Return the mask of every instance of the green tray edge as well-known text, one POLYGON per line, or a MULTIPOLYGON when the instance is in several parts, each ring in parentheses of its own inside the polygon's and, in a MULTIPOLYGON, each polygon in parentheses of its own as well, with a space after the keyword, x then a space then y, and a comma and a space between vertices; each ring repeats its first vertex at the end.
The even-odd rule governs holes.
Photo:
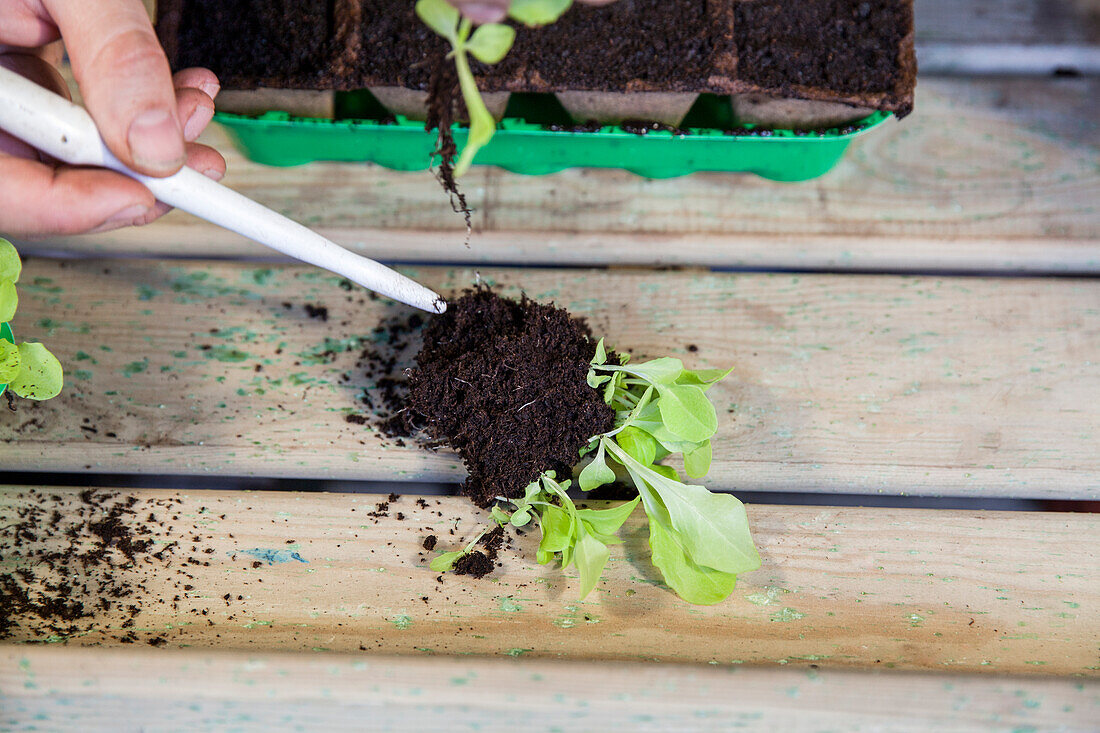
MULTIPOLYGON (((503 119, 492 141, 480 151, 474 164, 497 166, 519 174, 542 175, 577 167, 624 169, 648 178, 669 178, 697 172, 750 172, 776 181, 801 181, 821 176, 836 164, 852 140, 880 126, 892 114, 876 112, 857 122, 859 129, 843 133, 833 129, 821 135, 800 135, 791 130, 774 130, 767 136, 733 136, 714 129, 692 129, 682 137, 663 130, 641 136, 612 125, 593 132, 557 132, 519 119, 503 119)), ((250 159, 263 164, 282 167, 318 161, 373 162, 393 170, 423 170, 429 167, 435 136, 423 129, 423 123, 398 116, 393 124, 367 120, 294 117, 282 111, 253 116, 218 113, 215 118, 250 159)), ((455 140, 460 148, 465 142, 468 128, 453 126, 455 140)))

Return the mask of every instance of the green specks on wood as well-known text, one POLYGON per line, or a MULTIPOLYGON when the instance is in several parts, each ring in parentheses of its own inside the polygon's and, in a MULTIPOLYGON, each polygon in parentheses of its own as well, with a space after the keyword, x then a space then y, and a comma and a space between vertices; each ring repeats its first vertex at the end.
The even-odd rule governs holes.
POLYGON ((131 362, 122 367, 121 372, 127 377, 132 377, 133 375, 143 373, 147 371, 149 364, 148 358, 143 358, 142 360, 131 362))
POLYGON ((783 607, 782 609, 776 612, 771 615, 771 621, 776 622, 786 623, 799 620, 805 617, 806 614, 789 607, 783 607))
POLYGON ((205 351, 206 358, 210 359, 214 359, 221 362, 230 363, 242 362, 249 358, 249 354, 233 347, 218 345, 220 346, 213 346, 205 351))
POLYGON ((398 630, 408 630, 413 624, 413 620, 409 615, 403 613, 388 617, 387 621, 395 626, 398 630))

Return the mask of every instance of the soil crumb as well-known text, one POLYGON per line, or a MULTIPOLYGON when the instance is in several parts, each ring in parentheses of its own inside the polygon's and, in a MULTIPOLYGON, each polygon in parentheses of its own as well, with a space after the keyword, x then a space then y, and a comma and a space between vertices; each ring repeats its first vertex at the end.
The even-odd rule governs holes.
POLYGON ((460 558, 453 565, 452 572, 456 575, 468 575, 474 578, 479 579, 491 573, 494 569, 494 565, 493 561, 489 559, 487 555, 479 551, 474 551, 460 558))
POLYGON ((506 299, 481 286, 450 302, 448 312, 433 319, 424 331, 424 344, 408 377, 408 397, 403 419, 456 449, 470 473, 462 491, 480 506, 488 506, 496 496, 519 497, 530 482, 549 469, 568 477, 588 439, 613 427, 614 412, 587 383, 586 374, 596 346, 587 323, 552 305, 539 304, 524 296, 518 301, 506 299))
POLYGON ((476 579, 483 578, 494 570, 495 564, 499 551, 504 543, 504 533, 503 528, 499 526, 486 534, 479 540, 478 544, 484 547, 485 551, 474 551, 460 558, 455 563, 452 570, 455 575, 469 575, 476 579))

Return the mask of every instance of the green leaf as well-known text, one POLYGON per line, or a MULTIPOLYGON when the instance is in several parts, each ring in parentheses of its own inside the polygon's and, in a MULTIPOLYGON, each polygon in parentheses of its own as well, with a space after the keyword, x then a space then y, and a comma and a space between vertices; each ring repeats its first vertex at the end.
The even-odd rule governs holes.
POLYGON ((465 45, 467 51, 484 64, 494 64, 503 59, 512 46, 515 36, 515 30, 509 26, 497 23, 489 23, 477 27, 465 45))
POLYGON ((459 22, 459 13, 457 9, 445 0, 418 0, 415 6, 415 11, 419 18, 437 34, 451 41, 453 45, 457 45, 457 34, 456 30, 459 22))
POLYGON ((432 560, 429 565, 430 569, 435 572, 445 572, 452 569, 456 561, 467 553, 463 550, 447 552, 441 554, 432 560))
POLYGON ((733 371, 734 366, 726 370, 712 369, 706 369, 691 371, 686 369, 676 380, 675 384, 692 384, 701 386, 704 391, 727 376, 733 371))
POLYGON ((501 526, 509 523, 511 519, 509 515, 498 506, 493 506, 491 509, 491 517, 501 526))
POLYGON ((510 17, 528 26, 534 27, 554 23, 571 5, 573 0, 512 0, 508 13, 510 17))
POLYGON ((614 482, 616 477, 614 471, 606 465, 604 448, 601 440, 600 445, 593 459, 580 473, 578 479, 579 488, 583 491, 590 491, 600 486, 614 482))
POLYGON ((607 359, 606 351, 603 338, 601 337, 597 343, 594 356, 591 363, 594 365, 602 365, 606 363, 607 359))
POLYGON ((619 389, 623 378, 623 373, 620 372, 613 375, 611 379, 605 387, 603 398, 604 398, 605 403, 610 404, 613 400, 615 391, 619 389))
POLYGON ((685 441, 700 442, 711 437, 717 431, 717 415, 714 407, 699 386, 691 385, 658 385, 660 396, 658 402, 661 418, 667 428, 685 441))
POLYGON ((552 553, 562 551, 572 543, 572 521, 567 512, 560 508, 552 505, 542 507, 541 517, 542 537, 539 547, 541 551, 552 553))
POLYGON ((587 508, 577 509, 577 515, 594 532, 601 535, 615 535, 632 513, 640 501, 641 497, 637 497, 633 500, 608 509, 598 510, 587 508))
POLYGON ((671 480, 679 482, 680 478, 678 474, 674 468, 670 466, 659 464, 655 464, 649 467, 662 476, 671 480))
POLYGON ((586 380, 589 387, 596 388, 612 379, 612 375, 598 375, 594 369, 589 369, 586 380))
POLYGON ((18 282, 21 272, 21 262, 17 251, 12 243, 5 239, 0 238, 0 282, 18 282))
POLYGON ((696 478, 702 478, 708 473, 712 458, 712 451, 711 440, 704 441, 697 449, 683 453, 684 466, 685 471, 689 477, 696 478))
POLYGON ((667 477, 649 467, 643 465, 609 442, 608 449, 628 470, 638 487, 652 521, 654 510, 652 496, 646 498, 650 489, 657 494, 670 518, 670 527, 692 561, 699 565, 734 574, 752 571, 760 567, 760 558, 752 540, 743 504, 732 495, 712 493, 702 486, 685 484, 667 477))
POLYGON ((9 321, 14 317, 18 303, 18 298, 16 288, 14 283, 9 281, 0 281, 0 323, 4 323, 9 321))
POLYGON ((636 427, 626 426, 615 437, 616 442, 633 458, 644 465, 651 465, 655 459, 657 445, 654 437, 636 427))
POLYGON ((470 126, 467 141, 457 162, 454 171, 456 177, 463 175, 469 168, 478 150, 490 141, 495 132, 495 122, 485 105, 479 91, 465 53, 459 49, 455 55, 456 68, 463 97, 470 119, 470 126))
POLYGON ((0 384, 6 384, 16 377, 21 370, 20 363, 20 356, 18 347, 11 342, 4 339, 0 339, 0 384))
POLYGON ((640 377, 654 384, 660 385, 665 384, 671 385, 683 371, 683 365, 680 359, 673 357, 662 357, 639 364, 634 364, 625 368, 629 373, 640 377))
POLYGON ((575 560, 580 576, 581 589, 579 597, 582 601, 594 588, 598 581, 609 558, 609 551, 607 546, 592 535, 582 530, 578 541, 575 546, 575 560))
POLYGON ((530 510, 526 507, 524 507, 515 512, 511 517, 510 522, 512 526, 519 527, 525 526, 527 524, 531 521, 531 517, 530 510))
POLYGON ((523 503, 529 503, 535 499, 541 491, 541 487, 540 482, 537 480, 525 487, 525 495, 523 499, 523 503))
POLYGON ((657 491, 668 510, 673 528, 677 531, 680 541, 691 558, 697 564, 734 574, 747 572, 758 569, 761 561, 750 534, 747 517, 743 504, 732 495, 711 493, 705 487, 680 483, 658 475, 655 481, 646 480, 657 491))
POLYGON ((672 531, 659 521, 651 517, 649 522, 650 534, 651 560, 661 573, 666 583, 682 598, 689 603, 701 605, 710 605, 720 602, 728 597, 736 585, 737 575, 701 566, 693 562, 672 531))
POLYGON ((17 396, 37 400, 46 400, 58 395, 63 385, 63 372, 60 362, 42 344, 24 342, 18 347, 21 364, 21 370, 18 376, 9 383, 9 387, 17 396))

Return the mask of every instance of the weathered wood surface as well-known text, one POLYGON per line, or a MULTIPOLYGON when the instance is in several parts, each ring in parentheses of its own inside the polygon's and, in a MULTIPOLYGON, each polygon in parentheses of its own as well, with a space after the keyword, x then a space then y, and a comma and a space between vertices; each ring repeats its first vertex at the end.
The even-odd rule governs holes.
POLYGON ((0 727, 15 729, 160 729, 169 721, 173 729, 260 731, 278 729, 404 731, 414 730, 479 731, 514 730, 518 720, 526 731, 607 730, 628 726, 631 731, 726 731, 739 728, 823 733, 834 730, 925 733, 929 731, 1089 731, 1100 714, 1100 696, 1095 682, 987 676, 858 673, 841 671, 651 665, 632 663, 585 663, 457 658, 414 659, 371 656, 214 653, 201 651, 94 650, 0 646, 0 727))
MULTIPOLYGON (((1089 499, 1100 495, 1098 442, 1100 374, 1100 282, 1069 279, 911 278, 878 276, 726 274, 524 269, 480 271, 482 278, 570 308, 616 346, 646 357, 673 353, 700 367, 735 366, 734 374, 712 392, 721 417, 709 484, 722 489, 816 491, 1089 499)), ((20 403, 18 412, 0 411, 0 465, 7 469, 459 481, 464 470, 451 454, 385 444, 369 427, 345 423, 346 414, 361 411, 360 394, 372 385, 355 362, 382 316, 408 312, 342 289, 338 278, 312 268, 192 262, 33 260, 26 264, 16 334, 47 341, 69 371, 63 396, 43 404, 20 403), (328 322, 306 317, 305 303, 327 305, 328 322)), ((444 293, 473 283, 471 270, 420 268, 406 271, 444 293)))
MULTIPOLYGON (((670 180, 646 180, 621 171, 575 170, 532 178, 492 168, 474 168, 465 181, 477 231, 470 248, 462 247, 463 225, 428 172, 400 173, 374 166, 324 163, 289 169, 268 168, 245 161, 215 125, 205 139, 228 155, 228 185, 364 253, 387 260, 494 263, 679 264, 798 269, 951 270, 1027 272, 1100 272, 1100 199, 1099 82, 1090 78, 1055 80, 921 80, 915 114, 856 140, 837 169, 816 181, 799 184, 776 183, 745 175, 701 174, 670 180)), ((152 227, 81 238, 23 243, 25 251, 65 251, 186 256, 271 256, 271 251, 188 216, 176 212, 152 227)))
MULTIPOLYGON (((713 607, 689 607, 661 585, 649 562, 642 512, 625 525, 601 583, 585 602, 576 601, 576 575, 533 563, 537 535, 527 533, 501 552, 496 574, 483 580, 431 573, 421 541, 431 533, 439 537, 438 552, 456 545, 484 524, 487 515, 462 498, 432 498, 422 506, 406 495, 378 513, 374 495, 208 491, 190 493, 138 490, 118 494, 138 500, 124 524, 151 528, 156 544, 180 541, 161 561, 142 556, 131 569, 73 571, 72 582, 107 571, 139 590, 106 611, 95 607, 91 630, 68 640, 69 645, 114 644, 131 632, 139 645, 161 636, 168 645, 264 651, 325 650, 417 655, 468 654, 618 660, 752 664, 1095 676, 1098 663, 1100 585, 1096 583, 1098 517, 1087 514, 977 512, 752 505, 748 516, 764 566, 741 577, 733 597, 713 607), (133 602, 142 610, 131 628, 121 627, 119 612, 133 602)), ((9 486, 0 490, 0 514, 9 518, 28 505, 71 516, 81 501, 78 489, 49 489, 37 494, 9 486)), ((9 641, 44 641, 21 625, 9 641)), ((69 538, 58 531, 58 540, 39 539, 26 547, 53 542, 68 548, 69 538)), ((91 535, 77 532, 75 548, 81 552, 91 535)), ((21 567, 19 558, 8 556, 4 570, 21 567)))
POLYGON ((1047 74, 1057 71, 1095 74, 1100 68, 1100 4, 1095 0, 965 0, 915 0, 916 48, 921 74, 976 74, 999 73, 1047 74))

